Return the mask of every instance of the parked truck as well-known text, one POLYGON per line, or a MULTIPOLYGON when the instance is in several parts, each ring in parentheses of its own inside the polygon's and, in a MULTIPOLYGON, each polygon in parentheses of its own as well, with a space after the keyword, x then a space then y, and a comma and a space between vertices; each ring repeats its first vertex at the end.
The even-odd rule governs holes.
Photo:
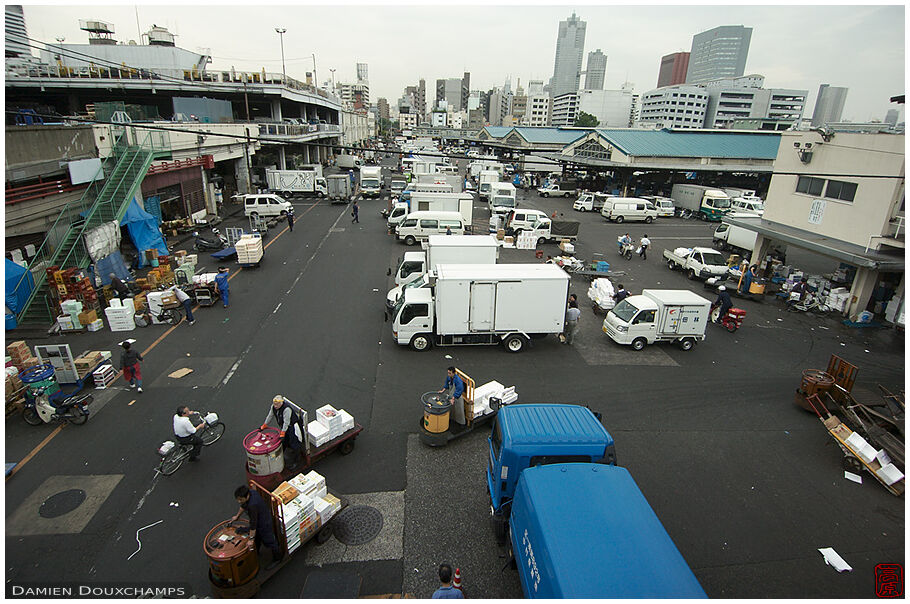
POLYGON ((333 204, 337 202, 346 203, 352 198, 353 191, 349 176, 345 174, 335 174, 327 176, 326 180, 328 191, 327 195, 333 204))
POLYGON ((394 274, 394 281, 397 287, 419 278, 438 264, 495 264, 498 257, 499 247, 496 238, 490 235, 432 235, 428 237, 425 251, 405 252, 395 270, 389 269, 388 276, 394 274))
POLYGON ((687 184, 674 184, 671 191, 671 196, 677 208, 687 209, 698 215, 700 219, 708 221, 720 221, 723 215, 731 209, 731 201, 729 197, 724 191, 706 186, 687 184))
POLYGON ((513 184, 506 182, 493 182, 491 186, 489 197, 489 208, 492 214, 503 214, 515 210, 517 205, 516 198, 516 189, 513 184))
POLYGON ((713 242, 720 250, 735 250, 750 256, 754 248, 757 237, 757 232, 733 225, 726 224, 722 224, 718 226, 713 235, 713 242))
POLYGON ((598 212, 602 210, 607 200, 610 196, 604 193, 592 193, 584 190, 573 204, 573 210, 584 212, 587 211, 596 211, 598 212))
POLYGON ((479 198, 488 202, 492 188, 492 184, 500 181, 500 175, 498 172, 487 170, 483 170, 478 177, 478 190, 479 198))
POLYGON ((644 289, 641 294, 627 297, 609 311, 602 325, 602 329, 613 341, 623 345, 631 345, 633 350, 641 351, 646 345, 661 341, 676 342, 684 352, 690 350, 696 342, 705 339, 705 331, 709 318, 710 301, 688 290, 652 290, 644 289))
POLYGON ((537 189, 538 194, 542 197, 565 197, 573 195, 577 192, 573 185, 566 183, 561 183, 559 184, 551 184, 537 189))
POLYGON ((704 280, 713 277, 725 277, 729 269, 726 261, 722 255, 712 248, 704 247, 695 247, 693 248, 678 248, 674 250, 664 250, 663 255, 670 270, 682 269, 691 280, 700 279, 704 280))
POLYGON ((470 193, 438 192, 427 192, 413 191, 409 197, 409 202, 410 211, 459 211, 464 219, 466 229, 469 230, 473 220, 473 210, 474 198, 470 193))
POLYGON ((382 181, 381 167, 377 166, 362 166, 360 169, 360 189, 363 197, 378 197, 381 195, 382 181))
POLYGON ((416 183, 437 184, 445 184, 450 186, 453 192, 463 192, 464 179, 457 175, 438 173, 434 173, 432 174, 418 174, 416 178, 416 183))
POLYGON ((504 344, 506 350, 517 353, 525 349, 532 338, 563 333, 569 275, 553 264, 523 264, 465 265, 443 264, 436 266, 437 279, 434 289, 410 288, 405 290, 392 312, 392 332, 396 342, 422 352, 433 345, 504 344))
POLYGON ((359 168, 363 162, 359 157, 349 154, 340 154, 336 156, 336 167, 340 168, 349 169, 359 168))
POLYGON ((572 241, 577 240, 580 222, 576 221, 558 221, 547 218, 542 218, 535 223, 532 229, 530 229, 536 239, 537 245, 541 245, 547 242, 558 241, 572 241))
POLYGON ((286 198, 295 195, 314 195, 321 198, 325 196, 328 192, 326 180, 312 170, 278 170, 266 169, 266 177, 267 185, 270 191, 286 198))

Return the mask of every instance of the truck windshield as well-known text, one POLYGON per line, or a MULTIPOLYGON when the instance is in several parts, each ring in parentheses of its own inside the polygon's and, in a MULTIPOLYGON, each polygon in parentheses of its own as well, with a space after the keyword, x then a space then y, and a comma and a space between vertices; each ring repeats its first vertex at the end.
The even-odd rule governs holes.
POLYGON ((497 196, 493 198, 493 205, 500 207, 515 207, 515 199, 507 196, 497 196))
POLYGON ((480 192, 488 193, 491 189, 491 183, 486 182, 488 183, 482 183, 480 186, 480 192))
POLYGON ((627 300, 623 300, 610 311, 617 316, 617 317, 625 322, 630 322, 634 316, 635 316, 639 309, 632 304, 627 300))
POLYGON ((714 266, 725 266, 727 263, 721 254, 712 252, 702 252, 702 255, 704 264, 714 266))
POLYGON ((362 179, 361 184, 362 188, 379 188, 379 183, 378 179, 362 179))
POLYGON ((721 209, 727 209, 731 207, 731 200, 728 198, 711 198, 711 204, 714 208, 721 209))

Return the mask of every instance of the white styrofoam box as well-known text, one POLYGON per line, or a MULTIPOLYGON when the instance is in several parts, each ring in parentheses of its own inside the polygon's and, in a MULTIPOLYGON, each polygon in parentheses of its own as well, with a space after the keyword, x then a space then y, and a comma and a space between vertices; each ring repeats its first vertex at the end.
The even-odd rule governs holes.
POLYGON ((331 429, 333 427, 340 427, 341 423, 341 417, 336 409, 331 405, 326 405, 316 410, 316 417, 318 422, 322 424, 327 428, 331 429))
POLYGON ((319 487, 325 486, 325 477, 320 474, 314 470, 312 470, 306 474, 305 477, 307 481, 311 481, 315 483, 319 487))
POLYGON ((97 319, 87 325, 88 331, 91 332, 100 331, 103 327, 103 319, 97 319))
POLYGON ((68 315, 62 315, 57 317, 57 322, 59 326, 63 329, 74 329, 74 324, 71 317, 68 315))
POLYGON ((353 428, 355 424, 353 416, 347 412, 343 408, 338 412, 342 419, 342 423, 341 427, 343 433, 353 428))
POLYGON ((197 264, 198 255, 196 254, 187 254, 184 258, 185 262, 188 262, 192 264, 197 264))
POLYGON ((314 420, 308 423, 307 428, 308 435, 313 439, 320 439, 328 436, 329 432, 329 428, 317 420, 314 420))
POLYGON ((500 392, 505 386, 495 380, 474 388, 474 395, 475 401, 479 398, 483 398, 500 392))
POLYGON ((135 322, 127 323, 128 322, 110 321, 109 319, 109 327, 111 331, 119 332, 120 331, 130 331, 136 328, 135 322))
POLYGON ((121 301, 119 298, 112 298, 109 302, 109 307, 112 308, 119 308, 122 306, 121 301))
POLYGON ((135 307, 133 298, 124 298, 121 302, 122 307, 129 310, 130 313, 135 313, 135 307))
POLYGON ((319 517, 321 522, 325 523, 328 519, 327 517, 330 513, 333 506, 329 502, 324 499, 320 497, 314 500, 314 506, 315 510, 319 517))

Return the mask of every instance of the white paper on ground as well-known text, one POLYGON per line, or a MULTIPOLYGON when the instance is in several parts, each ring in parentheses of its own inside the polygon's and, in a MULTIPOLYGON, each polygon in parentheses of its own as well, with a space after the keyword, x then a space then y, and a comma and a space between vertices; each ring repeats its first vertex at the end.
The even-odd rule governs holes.
POLYGON ((862 477, 859 475, 845 470, 844 475, 845 478, 854 482, 858 484, 862 484, 862 477))
POLYGON ((832 548, 819 548, 818 550, 823 556, 826 563, 834 568, 837 572, 852 571, 852 567, 832 548))

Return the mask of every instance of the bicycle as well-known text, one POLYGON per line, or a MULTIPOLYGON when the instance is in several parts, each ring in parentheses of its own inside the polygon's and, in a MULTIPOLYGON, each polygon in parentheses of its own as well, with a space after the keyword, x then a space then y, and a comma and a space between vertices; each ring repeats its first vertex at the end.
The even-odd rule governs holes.
MULTIPOLYGON (((166 476, 174 474, 189 457, 194 444, 175 443, 171 441, 167 441, 159 447, 158 452, 162 457, 156 471, 166 476)), ((201 432, 200 436, 203 446, 208 446, 219 440, 227 427, 218 419, 217 414, 207 413, 204 417, 194 413, 207 425, 201 432)))

